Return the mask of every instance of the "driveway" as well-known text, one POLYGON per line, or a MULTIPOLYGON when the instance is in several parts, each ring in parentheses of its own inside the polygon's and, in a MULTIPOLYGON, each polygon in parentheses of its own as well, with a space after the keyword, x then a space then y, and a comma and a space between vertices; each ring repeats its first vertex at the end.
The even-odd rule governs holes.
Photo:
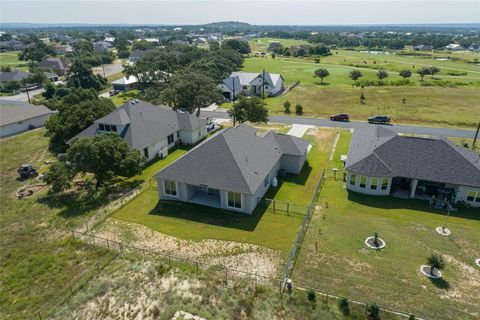
POLYGON ((293 124, 291 128, 287 133, 289 135, 297 137, 302 138, 304 134, 308 131, 308 129, 314 128, 314 126, 310 125, 297 124, 293 124))
MULTIPOLYGON (((474 138, 475 130, 464 129, 431 127, 425 126, 401 125, 392 125, 386 127, 398 133, 403 133, 436 136, 454 137, 465 138, 474 138)), ((281 116, 273 115, 269 117, 269 122, 273 123, 294 124, 299 124, 328 127, 334 127, 350 129, 360 128, 368 126, 376 126, 365 122, 354 121, 348 122, 333 122, 327 119, 314 118, 290 116, 281 116)), ((224 112, 208 112, 202 111, 202 115, 212 118, 218 118, 223 119, 228 118, 228 114, 224 112)))
MULTIPOLYGON (((8 96, 4 96, 0 97, 0 100, 17 101, 28 101, 27 93, 25 92, 20 92, 19 94, 8 96)), ((33 96, 35 95, 43 92, 43 88, 39 88, 41 89, 29 90, 30 99, 33 100, 33 96)))
POLYGON ((92 68, 92 70, 95 74, 99 74, 103 76, 103 68, 105 71, 105 77, 124 71, 123 70, 122 60, 117 59, 111 64, 104 64, 102 70, 102 66, 92 68))

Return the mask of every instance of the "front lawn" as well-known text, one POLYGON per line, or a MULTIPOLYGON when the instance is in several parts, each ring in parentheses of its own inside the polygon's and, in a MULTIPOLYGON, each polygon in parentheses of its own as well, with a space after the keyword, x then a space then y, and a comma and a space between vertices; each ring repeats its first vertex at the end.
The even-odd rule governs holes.
MULTIPOLYGON (((286 255, 290 249, 293 240, 303 219, 303 214, 275 213, 259 205, 252 215, 235 214, 228 211, 185 203, 165 201, 159 201, 158 193, 156 187, 152 187, 127 204, 113 215, 114 218, 130 222, 142 224, 154 230, 184 239, 198 240, 207 239, 229 240, 256 244, 281 251, 286 255)), ((308 205, 322 171, 328 161, 329 154, 335 137, 336 131, 332 129, 320 129, 304 136, 311 141, 313 146, 309 154, 308 161, 301 174, 296 176, 290 175, 281 180, 277 188, 271 188, 265 197, 277 200, 290 202, 304 206, 308 205)))
MULTIPOLYGON (((366 196, 347 192, 344 183, 341 179, 334 180, 329 176, 318 201, 323 207, 314 214, 298 258, 293 274, 294 282, 307 287, 314 287, 336 295, 345 296, 385 307, 412 313, 432 319, 473 319, 479 316, 480 296, 480 271, 474 264, 475 259, 480 257, 480 209, 460 210, 452 215, 448 221, 448 226, 453 232, 452 236, 446 237, 437 234, 433 229, 445 223, 445 212, 430 209, 425 201, 404 200, 387 197, 366 196), (419 268, 431 253, 441 254, 447 262, 442 281, 432 281, 420 274, 419 268), (365 248, 364 241, 366 237, 373 236, 374 232, 378 232, 379 236, 386 241, 386 248, 380 251, 365 248)), ((339 155, 347 153, 349 136, 344 135, 340 141, 332 164, 340 168, 339 155)))

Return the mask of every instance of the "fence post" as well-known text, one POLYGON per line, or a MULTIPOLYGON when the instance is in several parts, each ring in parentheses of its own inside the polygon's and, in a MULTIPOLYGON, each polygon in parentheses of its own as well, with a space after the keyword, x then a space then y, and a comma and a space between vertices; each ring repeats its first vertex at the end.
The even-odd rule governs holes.
POLYGON ((197 261, 196 263, 196 273, 198 277, 199 266, 197 261))
POLYGON ((110 240, 106 239, 107 244, 107 248, 110 249, 109 242, 109 241, 110 240))
POLYGON ((86 232, 90 231, 88 229, 88 224, 89 223, 85 222, 85 223, 86 232))
POLYGON ((96 264, 97 267, 97 271, 100 272, 100 268, 98 262, 96 264))
POLYGON ((326 305, 328 308, 328 303, 329 295, 327 292, 326 297, 326 305))
POLYGON ((365 315, 367 315, 368 311, 368 303, 366 303, 365 306, 365 315))
POLYGON ((70 289, 72 296, 74 292, 73 293, 73 289, 71 285, 70 286, 69 285, 70 289))
POLYGON ((72 238, 75 239, 74 230, 72 229, 71 233, 72 231, 72 238))
POLYGON ((276 213, 275 210, 275 200, 272 199, 273 205, 273 209, 274 215, 276 213))
POLYGON ((287 215, 289 215, 289 210, 290 204, 291 203, 287 202, 287 215))
POLYGON ((42 320, 42 318, 40 312, 37 312, 38 318, 41 320, 42 320))
POLYGON ((228 283, 228 273, 227 275, 228 270, 226 266, 225 268, 225 285, 229 284, 228 283))

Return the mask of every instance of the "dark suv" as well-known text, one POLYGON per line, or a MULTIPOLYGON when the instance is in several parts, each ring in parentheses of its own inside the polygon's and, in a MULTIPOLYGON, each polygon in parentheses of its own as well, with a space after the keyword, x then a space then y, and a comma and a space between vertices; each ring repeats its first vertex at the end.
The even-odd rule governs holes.
POLYGON ((375 117, 370 117, 368 118, 368 122, 372 124, 390 124, 390 117, 388 116, 373 116, 375 117))
POLYGON ((349 115, 344 113, 339 113, 341 114, 332 115, 330 116, 330 120, 333 121, 341 121, 348 122, 349 120, 349 115))

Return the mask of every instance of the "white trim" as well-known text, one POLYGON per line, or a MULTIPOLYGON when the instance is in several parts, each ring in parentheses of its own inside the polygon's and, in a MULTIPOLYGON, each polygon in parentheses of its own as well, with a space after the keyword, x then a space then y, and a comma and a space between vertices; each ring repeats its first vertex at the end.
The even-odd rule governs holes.
POLYGON ((163 190, 163 194, 166 196, 174 198, 179 198, 179 192, 178 183, 176 181, 168 180, 162 180, 163 190), (166 181, 173 182, 175 183, 176 195, 167 194, 166 191, 165 187, 165 183, 166 181))
POLYGON ((244 200, 244 196, 242 193, 230 191, 226 191, 226 207, 229 209, 237 210, 242 211, 244 211, 244 205, 245 207, 244 200), (238 208, 234 206, 230 206, 229 203, 228 194, 229 192, 240 195, 240 203, 241 207, 239 208, 238 208))

